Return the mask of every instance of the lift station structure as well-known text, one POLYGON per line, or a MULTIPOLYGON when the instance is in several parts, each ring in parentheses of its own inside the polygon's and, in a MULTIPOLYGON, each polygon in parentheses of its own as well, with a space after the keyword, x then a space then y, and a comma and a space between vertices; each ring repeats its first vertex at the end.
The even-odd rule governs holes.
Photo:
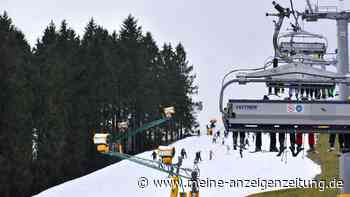
POLYGON ((348 24, 350 20, 350 12, 327 7, 312 6, 310 1, 306 0, 307 8, 304 12, 295 11, 291 0, 291 8, 285 8, 273 1, 274 7, 278 13, 267 13, 266 16, 273 16, 279 18, 275 22, 275 29, 273 37, 274 57, 261 68, 247 69, 234 69, 223 78, 219 102, 219 106, 226 129, 233 132, 267 132, 290 133, 298 132, 307 133, 333 133, 343 135, 345 139, 345 147, 341 150, 340 163, 340 177, 344 182, 344 186, 341 191, 340 197, 350 196, 350 107, 350 85, 348 39, 348 24), (327 39, 321 35, 307 32, 299 26, 299 19, 309 22, 316 22, 322 19, 335 20, 337 25, 337 40, 338 48, 336 54, 336 59, 327 59, 327 39), (222 105, 225 89, 232 84, 244 85, 252 83, 264 83, 268 89, 268 94, 262 99, 257 100, 239 99, 229 99, 226 106, 222 105), (294 17, 295 23, 291 24, 292 30, 284 34, 279 33, 285 19, 294 17), (281 95, 288 94, 285 98, 276 101, 267 99, 269 95, 281 95), (336 66, 337 73, 326 69, 330 66, 336 66), (232 74, 236 74, 234 79, 226 80, 232 74), (327 98, 335 98, 331 100, 327 98))

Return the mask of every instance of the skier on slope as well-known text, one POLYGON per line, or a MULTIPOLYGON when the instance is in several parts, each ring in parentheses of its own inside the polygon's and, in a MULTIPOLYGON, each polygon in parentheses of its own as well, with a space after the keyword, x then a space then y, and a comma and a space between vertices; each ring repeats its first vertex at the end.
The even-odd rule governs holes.
POLYGON ((216 137, 220 137, 220 131, 219 129, 216 133, 216 137))
MULTIPOLYGON (((303 133, 300 133, 300 132, 296 134, 296 140, 297 148, 296 152, 294 151, 292 151, 293 156, 296 157, 300 152, 304 150, 303 143, 303 133)), ((309 133, 308 136, 308 142, 310 149, 309 148, 308 152, 316 153, 315 146, 314 148, 315 144, 315 137, 313 133, 309 133)))
POLYGON ((295 157, 303 150, 305 149, 302 147, 303 141, 303 134, 299 132, 296 134, 296 142, 297 148, 296 152, 292 152, 293 156, 295 157))
MULTIPOLYGON (((336 134, 330 134, 329 139, 329 146, 330 146, 328 150, 328 152, 331 152, 335 150, 335 144, 336 138, 336 134)), ((338 140, 339 148, 341 151, 344 147, 344 138, 343 136, 345 135, 341 134, 338 134, 338 140)))
POLYGON ((237 150, 238 143, 237 140, 238 142, 238 137, 240 138, 239 143, 240 141, 240 146, 244 145, 242 146, 245 147, 245 132, 236 132, 234 131, 232 135, 233 139, 233 149, 236 150, 237 150))
POLYGON ((178 167, 182 166, 183 161, 183 157, 182 156, 178 156, 178 161, 177 165, 178 167))
POLYGON ((226 130, 224 130, 224 137, 227 138, 228 136, 228 131, 226 130))
POLYGON ((186 159, 185 158, 187 159, 187 154, 184 148, 182 148, 180 153, 182 158, 186 159))
POLYGON ((209 160, 212 160, 213 158, 214 153, 213 152, 211 149, 209 152, 209 160))
POLYGON ((196 164, 200 162, 201 161, 202 161, 201 155, 201 151, 198 151, 197 153, 196 151, 194 163, 196 164))
POLYGON ((157 159, 157 155, 156 151, 153 151, 151 155, 152 155, 152 159, 155 160, 157 159))
POLYGON ((250 146, 249 141, 248 137, 249 139, 249 133, 248 136, 245 140, 245 145, 249 147, 250 146))
POLYGON ((213 134, 212 141, 213 144, 217 142, 216 141, 217 137, 214 135, 213 134))
POLYGON ((314 153, 316 153, 315 146, 315 135, 314 133, 310 133, 309 132, 308 137, 309 148, 307 152, 314 153))
POLYGON ((159 165, 158 167, 160 168, 164 168, 161 158, 160 157, 158 161, 159 165))

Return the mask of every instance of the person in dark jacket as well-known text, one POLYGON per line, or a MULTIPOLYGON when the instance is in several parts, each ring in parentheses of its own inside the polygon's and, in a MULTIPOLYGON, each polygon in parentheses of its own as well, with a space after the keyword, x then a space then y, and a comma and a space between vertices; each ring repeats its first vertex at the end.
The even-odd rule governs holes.
MULTIPOLYGON (((286 146, 285 139, 286 141, 286 135, 288 134, 284 133, 279 133, 278 135, 280 147, 279 150, 279 154, 278 152, 277 157, 281 156, 284 151, 287 147, 286 146)), ((291 132, 290 134, 289 132, 290 143, 290 147, 289 147, 292 153, 295 152, 296 139, 295 132, 291 132)))
POLYGON ((243 147, 245 150, 245 143, 246 145, 245 140, 245 132, 233 132, 233 149, 236 150, 237 150, 238 143, 237 140, 238 142, 238 137, 240 138, 239 143, 240 141, 240 147, 243 147))
POLYGON ((228 131, 226 130, 224 130, 224 137, 227 138, 228 136, 228 131))
POLYGON ((237 144, 238 132, 234 132, 233 130, 232 134, 233 142, 233 149, 236 150, 237 150, 237 144))
POLYGON ((201 155, 201 151, 197 151, 199 152, 196 152, 195 156, 195 160, 194 163, 198 163, 198 162, 202 161, 201 155))
MULTIPOLYGON (((270 140, 270 149, 269 147, 270 152, 278 152, 278 150, 276 146, 276 133, 272 132, 269 132, 270 140)), ((263 100, 266 101, 270 100, 268 96, 266 95, 264 95, 263 100)))
MULTIPOLYGON (((329 137, 329 146, 330 146, 328 150, 330 152, 335 150, 335 144, 336 138, 336 134, 330 134, 329 137)), ((338 134, 338 138, 339 148, 341 151, 344 147, 344 134, 338 134)))
POLYGON ((187 159, 187 154, 184 148, 182 148, 180 153, 182 158, 186 159, 185 158, 187 159))
POLYGON ((173 150, 172 153, 172 157, 176 156, 175 155, 175 147, 173 147, 172 150, 173 150))
POLYGON ((155 160, 157 159, 157 155, 156 151, 153 151, 152 154, 152 159, 155 160))
POLYGON ((211 149, 209 152, 209 160, 212 160, 213 158, 214 153, 213 152, 211 149))
POLYGON ((246 146, 245 142, 246 134, 245 132, 239 132, 240 142, 240 148, 245 149, 246 149, 245 144, 246 146))
POLYGON ((214 135, 212 138, 212 142, 213 144, 216 143, 217 137, 214 135))
POLYGON ((216 137, 218 137, 219 139, 220 135, 220 131, 219 129, 216 133, 216 137))
POLYGON ((344 141, 344 147, 341 151, 342 153, 346 153, 350 152, 350 134, 345 134, 343 135, 344 141))
POLYGON ((256 134, 255 141, 255 152, 259 152, 263 149, 261 149, 262 143, 262 136, 261 132, 257 132, 256 134))
POLYGON ((270 137, 270 152, 278 152, 278 150, 276 144, 276 133, 272 132, 269 133, 270 137))

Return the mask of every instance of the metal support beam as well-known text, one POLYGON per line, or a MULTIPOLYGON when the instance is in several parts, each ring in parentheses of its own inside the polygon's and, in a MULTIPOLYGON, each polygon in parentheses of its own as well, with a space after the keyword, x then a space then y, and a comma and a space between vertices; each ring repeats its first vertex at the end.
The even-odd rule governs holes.
MULTIPOLYGON (((337 68, 338 74, 346 76, 349 72, 349 61, 348 38, 348 19, 338 19, 337 22, 337 32, 338 56, 337 54, 338 62, 337 68)), ((340 165, 340 176, 341 178, 344 182, 344 186, 342 189, 341 193, 344 194, 350 194, 350 153, 343 153, 339 159, 340 165)), ((349 95, 349 87, 345 85, 341 84, 340 83, 339 88, 340 92, 339 99, 343 101, 347 100, 349 95)), ((344 135, 348 135, 350 134, 346 134, 344 135)))
MULTIPOLYGON (((346 20, 337 20, 337 35, 338 41, 337 39, 338 48, 338 52, 337 59, 338 57, 337 71, 339 75, 341 75, 345 76, 348 74, 349 70, 349 57, 348 52, 349 54, 348 47, 348 21, 346 20)), ((349 96, 349 88, 348 86, 343 84, 339 84, 340 95, 339 98, 342 101, 346 101, 348 96, 349 96)))
MULTIPOLYGON (((332 12, 310 13, 304 13, 302 18, 308 21, 316 21, 319 19, 325 19, 336 20, 337 24, 337 35, 338 53, 337 57, 338 61, 337 68, 338 74, 345 75, 343 76, 349 75, 349 68, 348 31, 348 24, 350 21, 350 12, 343 11, 339 12, 332 12)), ((344 187, 341 192, 342 195, 350 195, 350 152, 344 152, 340 158, 340 175, 344 182, 344 187)), ((340 91, 340 95, 339 99, 342 101, 347 100, 350 94, 349 87, 343 84, 339 84, 340 91)))
POLYGON ((343 181, 344 182, 344 186, 341 191, 342 194, 350 194, 350 184, 349 186, 350 180, 350 172, 349 168, 350 160, 350 153, 345 153, 344 155, 343 153, 339 159, 340 175, 340 177, 343 181))

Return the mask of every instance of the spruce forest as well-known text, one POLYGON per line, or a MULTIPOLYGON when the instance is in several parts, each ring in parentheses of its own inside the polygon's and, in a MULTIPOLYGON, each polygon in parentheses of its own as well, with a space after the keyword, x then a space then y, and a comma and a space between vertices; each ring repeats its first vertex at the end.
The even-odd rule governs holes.
POLYGON ((162 107, 175 106, 176 113, 170 122, 138 134, 124 142, 125 153, 134 154, 149 150, 163 144, 168 144, 189 135, 197 128, 196 113, 201 107, 201 103, 193 99, 193 95, 197 94, 198 88, 195 83, 196 76, 193 72, 193 66, 189 64, 184 47, 181 43, 173 47, 169 42, 158 47, 150 32, 143 32, 136 19, 130 15, 120 24, 115 27, 121 26, 120 30, 111 32, 99 25, 92 19, 87 23, 83 35, 79 35, 69 26, 69 22, 63 21, 58 24, 51 22, 43 31, 43 35, 39 38, 34 46, 30 46, 22 32, 13 23, 5 11, 0 17, 0 105, 0 197, 14 197, 31 196, 53 186, 84 175, 118 161, 98 153, 92 139, 95 132, 120 132, 116 124, 120 121, 129 120, 129 129, 138 128, 148 122, 162 118, 162 107))

